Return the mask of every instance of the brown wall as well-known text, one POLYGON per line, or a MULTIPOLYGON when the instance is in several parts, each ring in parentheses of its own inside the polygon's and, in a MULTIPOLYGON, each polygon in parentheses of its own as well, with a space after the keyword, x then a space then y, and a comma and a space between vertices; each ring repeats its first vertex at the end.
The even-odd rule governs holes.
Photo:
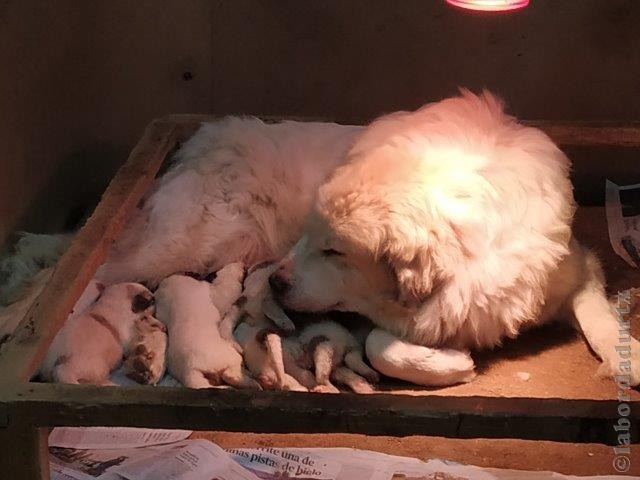
MULTIPOLYGON (((171 112, 259 113, 316 116, 361 122, 383 112, 414 106, 453 93, 458 84, 476 89, 488 87, 504 97, 514 113, 524 118, 603 120, 632 120, 640 118, 640 2, 633 0, 533 0, 530 8, 512 15, 482 15, 464 13, 445 6, 443 0, 235 0, 217 1, 195 0, 74 0, 0 0, 0 146, 0 246, 8 233, 17 228, 43 231, 60 229, 67 220, 68 212, 94 199, 149 119, 171 112)), ((607 162, 607 174, 623 180, 632 167, 629 159, 624 163, 607 162)), ((594 189, 601 184, 602 171, 593 178, 594 189)))

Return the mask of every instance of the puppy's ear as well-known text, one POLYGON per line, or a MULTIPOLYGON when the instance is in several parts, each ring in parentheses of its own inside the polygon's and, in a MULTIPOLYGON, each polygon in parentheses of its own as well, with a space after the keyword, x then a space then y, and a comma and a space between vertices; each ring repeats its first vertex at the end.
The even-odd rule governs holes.
POLYGON ((141 293, 134 296, 131 308, 133 313, 139 313, 143 312, 153 305, 154 301, 153 297, 146 294, 141 293))

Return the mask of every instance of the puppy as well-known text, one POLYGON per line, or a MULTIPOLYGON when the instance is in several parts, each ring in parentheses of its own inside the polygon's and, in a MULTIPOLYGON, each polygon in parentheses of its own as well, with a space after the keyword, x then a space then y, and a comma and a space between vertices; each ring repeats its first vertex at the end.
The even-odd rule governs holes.
POLYGON ((379 382, 379 375, 364 362, 363 355, 363 346, 366 333, 359 338, 337 322, 329 320, 322 321, 309 323, 300 333, 299 340, 315 370, 315 377, 318 384, 314 391, 335 393, 339 391, 332 385, 331 380, 347 386, 357 393, 371 393, 375 390, 369 382, 375 383, 379 382))
POLYGON ((167 367, 169 372, 184 385, 191 388, 208 388, 225 383, 238 388, 260 388, 259 384, 247 375, 242 366, 242 357, 231 342, 222 337, 219 330, 221 315, 211 299, 217 296, 211 292, 216 287, 204 281, 199 281, 185 275, 172 275, 161 282, 156 294, 156 308, 157 318, 167 326, 169 334, 169 343, 167 351, 167 367))
POLYGON ((268 279, 276 264, 272 264, 264 267, 260 266, 250 271, 245 281, 241 309, 243 320, 234 330, 235 337, 242 348, 247 367, 264 389, 281 389, 295 391, 306 391, 315 384, 310 372, 297 367, 297 359, 302 358, 302 350, 292 333, 295 326, 283 311, 273 302, 268 285, 268 279), (288 371, 296 375, 291 375, 288 371))
POLYGON ((162 378, 166 369, 166 354, 168 338, 168 334, 166 326, 155 318, 151 316, 145 316, 135 321, 134 334, 131 344, 130 351, 124 362, 124 374, 129 378, 139 383, 153 385, 157 384, 162 378))
POLYGON ((101 385, 110 385, 109 375, 121 363, 123 356, 127 353, 133 336, 134 324, 143 318, 151 315, 153 311, 153 295, 145 286, 135 283, 121 283, 104 288, 96 302, 78 316, 71 316, 54 339, 41 369, 41 374, 44 380, 65 383, 89 383, 101 385))

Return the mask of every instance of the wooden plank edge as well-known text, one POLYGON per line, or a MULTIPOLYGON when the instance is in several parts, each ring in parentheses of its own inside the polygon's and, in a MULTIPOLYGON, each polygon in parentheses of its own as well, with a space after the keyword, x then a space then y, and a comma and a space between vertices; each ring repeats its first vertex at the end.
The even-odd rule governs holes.
MULTIPOLYGON (((332 433, 336 432, 399 436, 430 435, 458 438, 508 438, 617 444, 617 433, 613 427, 620 417, 617 401, 478 397, 421 397, 387 394, 359 395, 346 393, 339 395, 289 392, 264 392, 210 389, 204 390, 163 387, 100 387, 87 385, 31 384, 17 384, 0 394, 0 412, 10 423, 12 418, 28 419, 34 426, 132 426, 154 428, 182 428, 200 430, 239 431, 262 433, 332 433)), ((640 402, 631 402, 628 418, 631 423, 631 436, 637 443, 640 423, 640 402)))
MULTIPOLYGON (((532 120, 522 120, 523 124, 539 128, 545 132, 555 142, 563 146, 605 146, 640 147, 640 122, 595 122, 532 120)), ((203 122, 209 122, 223 117, 222 115, 192 114, 173 114, 162 117, 163 121, 191 127, 191 133, 203 122)), ((273 121, 292 120, 304 122, 335 122, 343 124, 358 125, 366 124, 366 121, 331 120, 326 118, 293 116, 256 115, 254 116, 268 122, 273 121)))
POLYGON ((37 370, 45 355, 50 344, 99 266, 104 262, 109 248, 123 227, 125 222, 153 181, 167 154, 175 144, 177 125, 157 119, 147 127, 140 141, 111 181, 96 209, 74 239, 68 251, 61 257, 45 287, 18 326, 13 336, 5 343, 0 351, 0 382, 5 383, 28 381, 37 370))

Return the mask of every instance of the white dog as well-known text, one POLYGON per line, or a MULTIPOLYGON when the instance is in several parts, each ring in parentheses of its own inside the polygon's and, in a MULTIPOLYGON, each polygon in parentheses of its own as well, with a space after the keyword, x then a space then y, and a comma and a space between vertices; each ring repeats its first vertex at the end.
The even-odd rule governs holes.
POLYGON ((278 124, 266 124, 257 119, 229 118, 204 125, 176 154, 176 166, 162 177, 112 248, 106 263, 98 273, 98 278, 106 284, 126 279, 156 283, 173 273, 189 271, 204 274, 236 261, 251 265, 283 256, 300 237, 303 223, 313 204, 318 187, 344 159, 356 133, 362 128, 323 123, 284 122, 278 124))
MULTIPOLYGON (((386 374, 429 385, 448 384, 473 378, 474 364, 466 349, 494 347, 503 339, 559 316, 574 317, 608 373, 618 373, 616 316, 604 297, 601 269, 592 254, 582 249, 570 235, 574 207, 568 175, 569 161, 541 131, 521 125, 504 114, 499 103, 489 93, 478 97, 466 92, 462 96, 427 106, 415 112, 389 115, 364 128, 328 124, 287 122, 270 126, 255 119, 228 119, 204 125, 178 152, 176 166, 160 179, 115 245, 97 277, 108 284, 125 279, 155 282, 178 271, 206 272, 238 259, 249 265, 279 257, 302 235, 303 223, 315 202, 318 187, 324 183, 308 230, 272 282, 289 308, 312 311, 353 310, 368 316, 385 330, 375 330, 367 341, 367 353, 374 367, 386 374)), ((633 385, 640 383, 640 346, 633 340, 633 361, 627 365, 633 385)))
POLYGON ((219 326, 222 312, 217 309, 212 300, 212 285, 205 281, 200 281, 184 275, 172 275, 161 282, 156 294, 156 317, 168 327, 169 341, 167 352, 167 367, 169 372, 184 385, 191 388, 208 388, 225 384, 241 388, 260 388, 258 384, 245 373, 242 364, 242 357, 233 344, 220 335, 219 326))
POLYGON ((568 159, 542 131, 522 125, 504 113, 500 102, 487 92, 478 97, 464 90, 461 96, 426 106, 416 112, 398 113, 383 117, 368 127, 348 154, 348 160, 321 188, 308 230, 270 281, 285 307, 302 311, 344 310, 361 313, 385 330, 374 332, 367 342, 367 355, 375 368, 385 374, 428 385, 439 385, 466 381, 473 377, 473 363, 465 349, 490 348, 530 327, 558 318, 575 318, 591 347, 601 359, 606 374, 629 374, 632 386, 640 384, 640 342, 630 339, 632 360, 622 365, 616 352, 619 323, 605 296, 601 269, 595 257, 572 238, 571 225, 574 209, 568 159))
POLYGON ((153 295, 145 286, 134 283, 121 283, 104 288, 96 302, 80 314, 71 316, 57 335, 51 345, 40 372, 44 380, 65 383, 88 383, 104 385, 110 385, 109 375, 121 363, 123 356, 127 356, 134 333, 134 325, 144 317, 150 316, 153 312, 153 295))

